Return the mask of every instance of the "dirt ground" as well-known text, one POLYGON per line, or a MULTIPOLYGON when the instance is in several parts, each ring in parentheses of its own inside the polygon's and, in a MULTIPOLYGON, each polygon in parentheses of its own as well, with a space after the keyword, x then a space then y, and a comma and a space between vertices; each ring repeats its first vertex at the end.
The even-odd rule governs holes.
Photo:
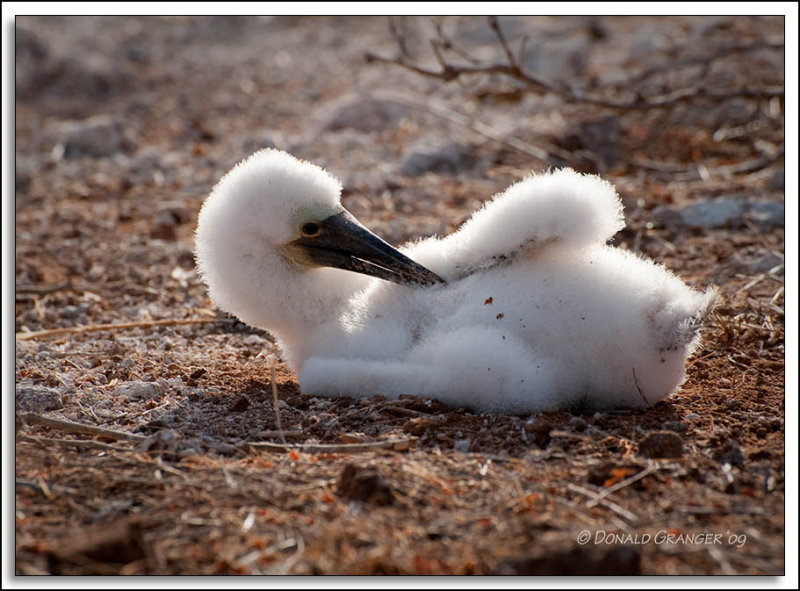
MULTIPOLYGON (((725 99, 701 96, 663 108, 612 109, 531 91, 498 73, 447 82, 365 57, 368 52, 395 57, 399 49, 386 18, 17 17, 16 24, 16 574, 784 574, 784 228, 782 215, 757 215, 755 204, 784 204, 783 99, 735 92, 725 99), (646 411, 578 414, 556 411, 530 416, 479 415, 411 396, 392 402, 381 397, 324 399, 300 395, 296 376, 279 362, 274 372, 285 442, 278 431, 267 352, 271 336, 214 311, 194 268, 192 235, 200 205, 215 181, 237 161, 262 146, 277 146, 326 167, 344 183, 343 203, 368 227, 395 245, 411 238, 454 230, 484 201, 529 171, 564 164, 601 174, 616 185, 625 203, 627 225, 615 242, 659 260, 694 286, 719 285, 722 297, 678 394, 646 411), (685 222, 686 207, 735 199, 749 206, 718 223, 685 222), (533 158, 521 145, 567 156, 533 158), (77 330, 25 335, 60 328, 77 330)), ((526 66, 545 78, 587 90, 638 78, 655 94, 702 83, 717 88, 771 88, 783 86, 783 17, 608 18, 532 17, 500 20, 514 49, 527 34, 526 66), (712 60, 694 59, 740 44, 712 60)), ((444 18, 444 31, 482 60, 504 58, 485 18, 444 18)), ((427 18, 401 21, 410 50, 429 68, 438 67, 427 40, 436 30, 427 18)))

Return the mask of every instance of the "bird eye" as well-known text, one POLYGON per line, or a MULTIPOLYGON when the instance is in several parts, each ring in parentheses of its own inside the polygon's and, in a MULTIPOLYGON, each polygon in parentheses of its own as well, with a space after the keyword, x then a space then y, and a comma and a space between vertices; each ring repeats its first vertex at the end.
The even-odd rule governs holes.
POLYGON ((301 227, 301 232, 304 236, 308 237, 312 237, 317 235, 321 232, 321 228, 318 222, 313 221, 309 221, 304 223, 301 227))

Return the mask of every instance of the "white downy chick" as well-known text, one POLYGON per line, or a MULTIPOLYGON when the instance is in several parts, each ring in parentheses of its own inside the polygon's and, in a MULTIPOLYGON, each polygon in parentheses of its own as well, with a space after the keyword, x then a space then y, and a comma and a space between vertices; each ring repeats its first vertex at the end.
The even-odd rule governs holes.
POLYGON ((383 243, 382 256, 392 259, 365 263, 362 254, 330 257, 347 249, 329 240, 321 257, 300 230, 307 220, 340 219, 339 184, 320 169, 274 150, 260 152, 229 173, 216 187, 202 209, 197 234, 197 261, 216 305, 275 334, 291 367, 299 374, 302 392, 317 395, 422 395, 481 412, 527 413, 556 408, 610 409, 646 406, 673 393, 685 378, 685 361, 698 344, 698 328, 713 304, 716 291, 696 292, 663 266, 604 243, 624 226, 621 203, 612 186, 601 179, 566 169, 528 177, 489 201, 450 237, 425 239, 401 249, 416 265, 383 243), (372 279, 340 270, 344 268, 379 277, 372 279), (333 263, 338 269, 319 268, 333 263))

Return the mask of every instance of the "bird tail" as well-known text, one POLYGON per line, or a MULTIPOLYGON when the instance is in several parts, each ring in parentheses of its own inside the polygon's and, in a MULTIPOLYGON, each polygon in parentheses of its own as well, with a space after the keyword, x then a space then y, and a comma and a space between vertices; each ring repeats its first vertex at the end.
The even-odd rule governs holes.
POLYGON ((677 323, 669 343, 662 348, 666 350, 689 349, 688 353, 690 356, 699 341, 699 330, 706 321, 718 299, 719 293, 717 288, 712 286, 706 289, 702 295, 698 293, 699 299, 698 304, 694 309, 691 315, 684 318, 677 323))

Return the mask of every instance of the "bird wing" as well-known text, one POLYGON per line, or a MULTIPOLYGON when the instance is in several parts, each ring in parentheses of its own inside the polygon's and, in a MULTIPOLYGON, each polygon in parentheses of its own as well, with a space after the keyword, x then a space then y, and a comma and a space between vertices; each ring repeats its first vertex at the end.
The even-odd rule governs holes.
POLYGON ((551 244, 558 243, 578 248, 605 242, 625 226, 621 202, 613 186, 597 176, 580 174, 569 168, 529 176, 499 194, 472 215, 458 231, 442 239, 432 238, 405 246, 404 253, 450 280, 464 277, 481 270, 512 262, 520 257, 530 256, 539 249, 551 244))

